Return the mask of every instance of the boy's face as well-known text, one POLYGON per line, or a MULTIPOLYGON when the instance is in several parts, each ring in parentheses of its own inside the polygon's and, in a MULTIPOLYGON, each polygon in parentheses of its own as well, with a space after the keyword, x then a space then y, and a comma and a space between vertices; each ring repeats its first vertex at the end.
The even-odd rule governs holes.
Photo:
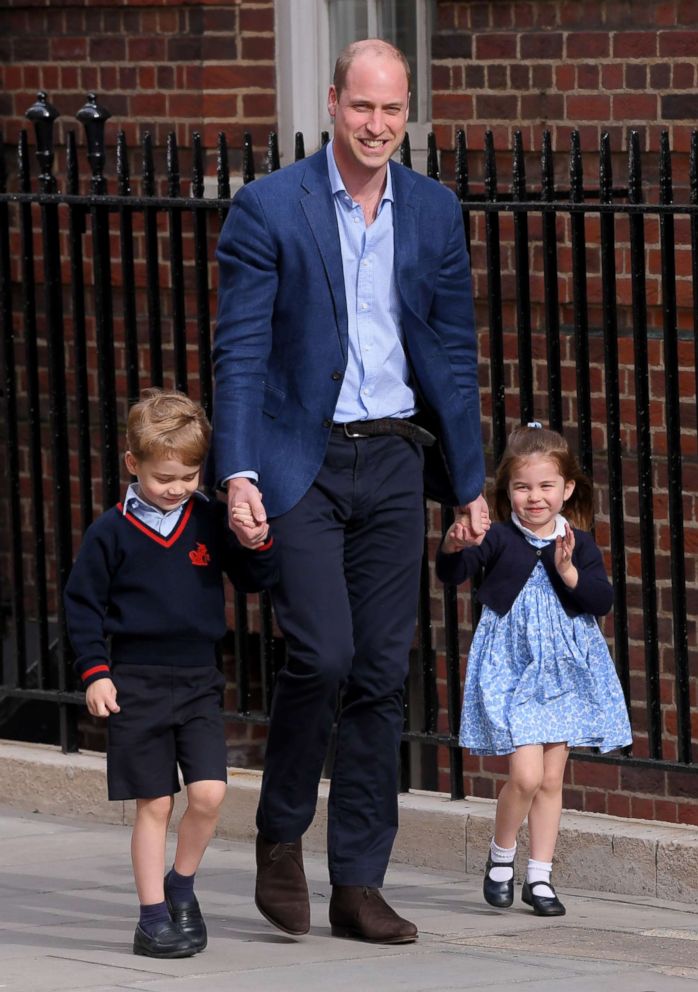
POLYGON ((186 465, 176 458, 157 458, 137 459, 128 450, 125 455, 125 463, 129 472, 138 478, 141 496, 148 502, 164 511, 172 510, 184 503, 195 492, 199 485, 200 465, 186 465))

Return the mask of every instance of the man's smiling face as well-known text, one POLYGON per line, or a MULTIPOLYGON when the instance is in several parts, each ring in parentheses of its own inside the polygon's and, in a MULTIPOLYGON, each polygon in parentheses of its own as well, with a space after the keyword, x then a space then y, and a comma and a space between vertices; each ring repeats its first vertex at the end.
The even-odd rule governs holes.
POLYGON ((334 155, 345 182, 348 178, 346 171, 355 176, 382 169, 400 145, 404 136, 408 113, 409 98, 407 77, 403 66, 398 59, 366 52, 355 57, 347 72, 345 84, 338 95, 335 86, 330 87, 328 102, 329 113, 334 119, 334 155))

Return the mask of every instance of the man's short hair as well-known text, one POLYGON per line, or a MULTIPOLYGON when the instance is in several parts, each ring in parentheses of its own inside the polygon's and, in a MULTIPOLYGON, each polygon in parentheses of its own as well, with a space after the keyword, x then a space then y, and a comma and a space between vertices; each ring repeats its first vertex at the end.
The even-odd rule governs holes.
POLYGON ((396 47, 383 39, 365 39, 350 43, 341 51, 336 61, 334 71, 333 82, 338 98, 346 83, 346 77, 351 64, 357 56, 365 54, 391 57, 399 61, 404 69, 407 80, 408 94, 411 88, 411 71, 407 57, 396 47))
POLYGON ((211 428, 203 408, 182 392, 150 388, 142 392, 140 400, 130 408, 127 424, 127 446, 136 459, 141 460, 152 458, 175 458, 188 466, 202 465, 210 444, 211 428))

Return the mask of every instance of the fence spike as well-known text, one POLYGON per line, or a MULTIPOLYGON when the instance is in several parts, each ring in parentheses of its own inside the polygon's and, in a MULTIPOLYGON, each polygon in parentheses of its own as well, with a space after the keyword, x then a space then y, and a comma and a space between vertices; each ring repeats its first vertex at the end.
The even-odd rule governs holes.
POLYGON ((278 136, 278 132, 272 131, 268 137, 268 144, 266 160, 266 169, 267 173, 271 173, 280 169, 281 165, 280 158, 278 136))
POLYGON ((409 134, 406 132, 400 147, 400 161, 402 165, 408 168, 412 168, 411 146, 409 134))
POLYGON ((584 198, 583 177, 583 165, 579 131, 575 129, 570 134, 569 178, 570 182, 570 199, 574 202, 583 202, 584 198))
POLYGON ((77 195, 79 192, 79 167, 76 143, 75 133, 72 129, 67 133, 66 152, 66 186, 68 194, 77 195))
POLYGON ((103 171, 105 163, 104 140, 104 129, 106 121, 112 116, 108 110, 97 103, 96 94, 91 92, 87 95, 86 102, 76 115, 77 120, 84 126, 88 150, 87 155, 92 170, 91 189, 95 195, 105 194, 107 190, 106 179, 103 175, 103 171))
POLYGON ((458 129, 456 136, 455 177, 456 187, 456 193, 461 202, 467 199, 469 191, 469 181, 466 138, 464 129, 458 129))
POLYGON ((601 136, 599 162, 599 197, 602 203, 611 203, 613 196, 613 186, 612 163, 610 145, 610 138, 608 132, 603 132, 601 136))
POLYGON ((642 202, 642 176, 640 142, 639 132, 633 129, 629 132, 628 139, 628 197, 630 202, 638 204, 642 202))
POLYGON ((243 136, 243 150, 242 177, 245 184, 254 181, 255 177, 254 157, 251 133, 246 131, 243 136))
POLYGON ((328 131, 324 130, 321 133, 321 147, 325 147, 329 143, 330 139, 330 135, 328 131))
POLYGON ((690 202, 694 204, 698 203, 698 130, 694 129, 691 134, 690 150, 689 155, 689 174, 690 196, 690 202))
POLYGON ((31 185, 28 146, 28 138, 26 129, 20 129, 17 151, 18 174, 19 184, 19 191, 23 193, 30 193, 31 185))
POLYGON ((512 181, 512 191, 513 195, 516 200, 525 201, 527 195, 526 182, 525 156, 524 152, 522 134, 520 130, 516 129, 514 133, 513 150, 512 181))
POLYGON ((143 191, 146 196, 155 196, 155 180, 153 156, 152 137, 150 132, 146 131, 143 136, 143 191))
POLYGON ((192 138, 192 152, 193 156, 192 163, 192 196, 195 198, 203 198, 204 192, 204 177, 203 154, 200 132, 194 132, 192 138))
POLYGON ((1 134, 0 137, 0 193, 5 193, 7 185, 7 171, 5 154, 6 152, 4 140, 1 134))
POLYGON ((669 131, 663 130, 660 135, 659 185, 659 199, 661 204, 671 204, 673 201, 673 192, 672 169, 671 153, 669 139, 669 131))
POLYGON ((179 163, 178 146, 175 133, 171 131, 167 134, 166 152, 168 183, 168 196, 177 198, 180 194, 180 180, 179 163))
POLYGON ((131 194, 130 175, 128 161, 128 151, 125 133, 121 128, 117 135, 116 158, 117 186, 119 195, 126 196, 131 194))
POLYGON ((428 132, 427 159, 427 176, 438 181, 440 180, 440 174, 438 152, 435 135, 433 131, 428 132))
POLYGON ((53 137, 54 121, 60 116, 58 110, 48 102, 47 95, 44 91, 39 91, 35 103, 26 111, 25 116, 33 123, 35 130, 37 147, 36 154, 40 169, 39 182, 44 193, 55 193, 57 189, 57 182, 51 171, 54 159, 54 144, 53 137))
POLYGON ((484 138, 484 155, 485 161, 484 176, 485 190, 487 200, 496 201, 498 196, 497 185, 497 175, 495 151, 494 147, 493 134, 491 130, 486 130, 484 138))
POLYGON ((551 131, 547 129, 543 131, 541 153, 541 185, 542 199, 546 201, 553 201, 555 197, 554 170, 551 137, 551 131))
POLYGON ((305 154, 304 137, 302 132, 299 131, 295 133, 295 140, 294 159, 296 162, 305 158, 305 154))
POLYGON ((217 194, 219 199, 230 199, 230 181, 227 140, 224 132, 220 131, 218 135, 217 162, 217 194))

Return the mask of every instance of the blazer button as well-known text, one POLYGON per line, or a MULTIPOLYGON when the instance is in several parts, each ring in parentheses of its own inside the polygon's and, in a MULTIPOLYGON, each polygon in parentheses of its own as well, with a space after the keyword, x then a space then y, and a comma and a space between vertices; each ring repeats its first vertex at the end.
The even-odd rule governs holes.
POLYGON ((336 381, 341 380, 342 376, 341 372, 337 371, 333 371, 331 375, 332 380, 336 381))
POLYGON ((332 426, 332 421, 329 419, 324 419, 322 425, 325 428, 331 428, 332 426))
POLYGON ((543 556, 542 555, 542 548, 541 550, 540 548, 536 550, 536 555, 539 557, 543 556))

